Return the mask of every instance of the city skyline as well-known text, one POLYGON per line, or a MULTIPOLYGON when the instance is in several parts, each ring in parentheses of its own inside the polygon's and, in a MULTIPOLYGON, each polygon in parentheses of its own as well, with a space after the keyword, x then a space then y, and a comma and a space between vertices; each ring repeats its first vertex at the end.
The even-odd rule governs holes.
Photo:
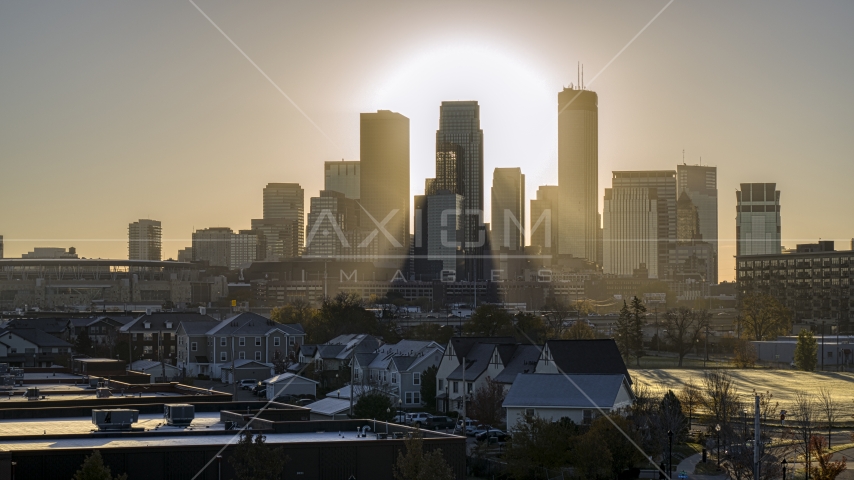
MULTIPOLYGON (((241 13, 235 6, 199 5, 251 56, 335 142, 331 143, 275 91, 192 7, 176 11, 167 23, 163 11, 152 6, 58 7, 56 16, 26 5, 9 6, 0 29, 10 40, 0 57, 9 67, 8 87, 0 100, 19 116, 6 118, 1 140, 9 183, 0 194, 4 206, 38 187, 42 193, 23 208, 5 209, 0 215, 6 257, 17 257, 39 246, 75 246, 83 256, 122 258, 127 252, 125 225, 138 218, 156 218, 162 222, 164 259, 187 246, 193 229, 226 224, 236 230, 249 228, 248 219, 261 217, 261 202, 256 194, 205 196, 207 191, 258 192, 268 182, 299 182, 310 198, 323 188, 322 162, 358 158, 358 113, 388 108, 412 119, 410 197, 420 193, 433 165, 437 105, 445 100, 478 100, 485 134, 484 169, 523 166, 528 202, 540 185, 557 183, 557 129, 554 94, 576 79, 577 61, 585 63, 587 83, 599 94, 599 211, 610 171, 672 168, 686 150, 686 163, 719 166, 720 280, 733 279, 735 246, 734 192, 740 183, 775 182, 785 193, 784 247, 813 239, 813 231, 842 242, 851 236, 849 229, 821 210, 827 204, 850 204, 853 193, 843 186, 851 174, 848 99, 844 89, 854 74, 845 62, 832 62, 851 47, 851 39, 836 35, 853 15, 851 6, 770 8, 766 5, 717 7, 674 3, 603 73, 605 66, 664 5, 583 6, 526 9, 508 4, 477 22, 469 35, 455 34, 440 25, 426 7, 404 6, 381 12, 370 21, 389 26, 389 20, 422 17, 422 22, 390 24, 390 32, 372 34, 335 54, 348 75, 338 75, 313 61, 318 49, 271 49, 285 41, 266 18, 290 18, 285 7, 254 8, 241 13), (123 194, 122 182, 109 181, 141 161, 151 168, 134 174, 141 182, 157 182, 173 193, 144 200, 123 194), (797 173, 806 162, 816 169, 834 169, 820 189, 797 173), (151 81, 154 64, 152 58, 161 58, 167 81, 151 81), (61 202, 81 212, 97 209, 98 215, 71 215, 54 207, 61 202), (68 182, 76 186, 71 204, 58 196, 68 182), (155 40, 145 23, 159 25, 170 35, 155 40), (817 72, 807 88, 795 71, 817 72), (130 51, 125 60, 112 66, 115 49, 130 51), (451 80, 436 81, 448 68, 462 72, 451 80), (707 26, 715 21, 727 22, 726 33, 707 26), (399 35, 399 45, 387 46, 388 33, 399 35), (290 74, 287 65, 301 66, 299 79, 290 74), (68 130, 67 117, 82 119, 68 130), (542 24, 541 33, 531 35, 531 26, 542 24), (314 89, 321 78, 328 88, 314 89), (11 39, 33 39, 26 45, 11 39), (107 36, 116 41, 94 43, 107 36), (565 15, 572 8, 579 19, 565 15), (804 88, 810 94, 791 96, 804 88)), ((322 28, 352 32, 338 17, 322 28)), ((310 16, 315 6, 303 6, 299 12, 310 16)), ((475 13, 482 5, 460 7, 475 13)))

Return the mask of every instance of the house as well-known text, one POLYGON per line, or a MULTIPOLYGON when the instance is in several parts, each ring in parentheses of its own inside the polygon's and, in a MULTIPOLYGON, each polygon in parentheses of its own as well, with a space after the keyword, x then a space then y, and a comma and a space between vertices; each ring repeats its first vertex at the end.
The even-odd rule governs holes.
POLYGON ((266 396, 268 400, 272 400, 277 397, 282 395, 303 396, 310 396, 316 399, 316 388, 319 382, 291 373, 284 373, 272 377, 265 380, 267 385, 266 390, 266 396))
POLYGON ((509 360, 518 345, 514 337, 455 337, 450 340, 439 365, 437 373, 437 409, 441 412, 463 409, 464 396, 469 398, 480 386, 486 383, 487 378, 496 378, 504 368, 504 364, 500 359, 504 356, 509 360))
POLYGON ((175 366, 155 361, 147 360, 137 360, 131 364, 130 370, 143 373, 150 375, 151 383, 162 383, 172 381, 177 381, 182 378, 182 369, 175 366))
POLYGON ((505 409, 508 428, 512 429, 519 422, 534 416, 554 422, 566 417, 578 424, 589 425, 595 417, 602 414, 621 410, 632 405, 634 397, 627 378, 621 374, 546 374, 536 373, 528 374, 520 373, 516 377, 503 403, 505 409))
POLYGON ((613 339, 596 339, 594 340, 548 340, 544 346, 536 367, 536 373, 594 374, 619 374, 624 376, 629 384, 633 383, 616 343, 613 339))
POLYGON ((13 367, 51 367, 59 357, 67 357, 71 354, 72 345, 64 340, 36 328, 14 328, 7 329, 0 334, 0 362, 7 363, 13 367))
POLYGON ((537 345, 520 344, 511 349, 504 345, 500 345, 496 347, 499 357, 495 361, 500 363, 503 367, 493 380, 503 385, 505 393, 509 391, 518 374, 522 373, 526 374, 535 372, 542 351, 542 347, 537 345))
POLYGON ((375 352, 382 344, 381 340, 371 335, 365 334, 344 334, 336 337, 324 344, 316 345, 314 351, 314 355, 310 357, 307 355, 308 349, 300 352, 300 358, 315 362, 315 371, 331 371, 340 370, 350 365, 351 360, 356 353, 366 353, 375 352))
POLYGON ((135 358, 153 360, 163 360, 173 365, 177 364, 177 340, 176 336, 178 327, 181 323, 200 322, 210 322, 214 318, 199 312, 152 312, 140 316, 120 328, 120 333, 128 335, 129 347, 133 353, 129 352, 119 352, 120 356, 129 360, 135 358))
POLYGON ((37 329, 68 342, 74 341, 73 328, 71 323, 71 319, 65 318, 17 318, 9 320, 3 327, 3 330, 8 329, 37 329))
MULTIPOLYGON (((103 345, 114 347, 118 341, 121 334, 120 328, 133 321, 134 317, 122 316, 103 316, 99 317, 79 318, 70 319, 72 327, 72 341, 76 341, 79 336, 85 333, 89 338, 93 346, 103 345)), ((123 353, 127 356, 127 352, 119 352, 119 355, 123 353)))
POLYGON ((253 379, 258 380, 269 378, 273 373, 273 365, 252 360, 242 359, 233 361, 234 369, 237 375, 232 375, 232 364, 230 363, 221 366, 219 370, 220 374, 220 379, 223 383, 230 384, 235 381, 239 382, 243 380, 253 379))
POLYGON ((402 340, 395 344, 384 344, 372 353, 356 353, 353 360, 354 370, 354 384, 359 385, 378 387, 390 395, 396 403, 409 407, 422 406, 421 391, 421 377, 424 371, 431 367, 438 367, 444 353, 445 348, 436 342, 425 341, 402 340))
POLYGON ((216 320, 212 319, 208 321, 181 322, 176 332, 177 342, 177 367, 181 368, 187 376, 196 377, 200 375, 211 376, 211 364, 215 363, 207 333, 221 323, 216 320))
MULTIPOLYGON (((206 333, 208 358, 211 362, 211 375, 223 377, 220 371, 223 367, 230 367, 232 360, 251 360, 265 364, 271 364, 278 357, 285 359, 295 358, 305 338, 305 332, 301 324, 280 324, 255 313, 245 312, 226 319, 220 322, 206 333)), ((267 378, 268 375, 259 378, 267 378)))
POLYGON ((350 409, 350 401, 347 399, 342 399, 334 397, 326 397, 305 406, 310 409, 310 414, 311 420, 340 420, 349 418, 348 414, 350 409))

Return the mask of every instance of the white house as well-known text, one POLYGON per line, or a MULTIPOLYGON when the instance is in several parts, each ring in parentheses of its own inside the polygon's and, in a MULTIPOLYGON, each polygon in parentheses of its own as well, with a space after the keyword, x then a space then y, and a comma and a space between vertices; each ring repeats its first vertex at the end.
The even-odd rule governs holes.
POLYGON ((158 380, 162 382, 181 377, 182 371, 181 369, 168 363, 164 365, 161 362, 149 360, 137 360, 131 364, 130 370, 148 374, 151 376, 151 383, 158 383, 158 380), (162 379, 165 370, 166 379, 162 379))
POLYGON ((266 386, 266 396, 269 401, 281 395, 291 395, 295 396, 304 395, 309 395, 316 398, 316 387, 319 382, 291 373, 285 373, 271 377, 265 380, 266 386))
POLYGON ((566 417, 578 424, 590 424, 594 418, 602 414, 617 411, 632 405, 634 397, 627 379, 621 374, 518 374, 502 404, 505 409, 508 428, 512 430, 517 423, 525 420, 526 416, 534 416, 554 422, 566 417))

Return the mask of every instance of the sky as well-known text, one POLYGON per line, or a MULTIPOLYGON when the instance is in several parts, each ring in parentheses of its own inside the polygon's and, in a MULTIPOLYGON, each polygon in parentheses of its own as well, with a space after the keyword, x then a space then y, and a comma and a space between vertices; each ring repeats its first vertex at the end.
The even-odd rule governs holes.
POLYGON ((162 221, 164 259, 190 244, 193 229, 220 226, 243 229, 262 216, 261 190, 269 182, 298 182, 305 188, 306 202, 323 187, 323 161, 359 159, 359 113, 390 108, 411 120, 411 195, 423 193, 424 178, 434 176, 435 134, 442 100, 477 100, 481 106, 487 198, 494 168, 521 166, 531 198, 539 185, 557 183, 557 92, 576 80, 577 62, 583 63, 588 87, 599 95, 599 185, 601 198, 613 170, 673 169, 681 161, 718 166, 720 257, 720 280, 734 278, 735 191, 742 182, 777 182, 781 195, 784 246, 833 238, 849 249, 853 235, 854 121, 853 2, 846 1, 809 2, 581 1, 347 1, 231 2, 200 0, 172 2, 78 2, 1 2, 0 13, 0 233, 5 239, 5 257, 17 257, 37 246, 73 246, 84 257, 127 258, 127 224, 143 217, 162 221), (257 65, 258 69, 201 13, 199 8, 257 65))

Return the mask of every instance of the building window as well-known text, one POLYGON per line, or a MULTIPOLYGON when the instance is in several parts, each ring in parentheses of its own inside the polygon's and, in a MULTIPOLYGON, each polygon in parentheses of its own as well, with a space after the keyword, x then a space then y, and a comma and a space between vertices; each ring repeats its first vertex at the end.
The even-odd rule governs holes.
POLYGON ((191 342, 190 346, 190 350, 194 352, 197 351, 197 342, 191 342))
POLYGON ((143 347, 143 353, 146 354, 152 354, 153 352, 153 347, 148 345, 143 347))
POLYGON ((438 390, 440 391, 444 389, 444 380, 442 379, 438 379, 438 390))
POLYGON ((393 384, 397 384, 397 374, 396 372, 392 372, 391 375, 391 383, 393 384))
POLYGON ((260 351, 256 351, 255 354, 255 359, 256 361, 260 361, 261 359, 261 353, 260 351))
POLYGON ((467 382, 467 393, 469 394, 473 393, 473 383, 471 382, 467 382))
POLYGON ((221 337, 220 340, 220 346, 224 346, 223 347, 227 345, 227 338, 225 337, 221 337))
POLYGON ((137 333, 132 333, 131 337, 132 339, 132 341, 137 341, 137 333))
POLYGON ((453 393, 459 393, 459 382, 455 381, 453 383, 453 393))
POLYGON ((227 361, 227 353, 225 352, 221 352, 220 357, 220 361, 224 362, 227 361))
POLYGON ((583 422, 581 422, 585 425, 590 425, 592 422, 593 417, 593 413, 592 410, 585 410, 587 409, 583 410, 583 422))
POLYGON ((255 346, 261 346, 261 337, 255 337, 255 346))
POLYGON ((274 337, 274 346, 280 346, 281 340, 281 338, 279 337, 274 337))
POLYGON ((293 346, 295 345, 295 337, 288 336, 288 345, 293 346))
POLYGON ((421 401, 420 396, 420 392, 416 391, 412 392, 406 392, 405 395, 405 403, 410 405, 415 404, 419 404, 420 406, 421 401))
POLYGON ((245 346, 245 337, 239 337, 239 346, 245 346))
POLYGON ((143 341, 153 341, 153 334, 151 333, 144 333, 143 336, 143 341))
POLYGON ((413 385, 420 385, 421 383, 421 375, 419 372, 415 372, 414 374, 413 372, 413 385))
POLYGON ((239 352, 238 353, 238 359, 245 359, 245 351, 241 351, 239 352))

